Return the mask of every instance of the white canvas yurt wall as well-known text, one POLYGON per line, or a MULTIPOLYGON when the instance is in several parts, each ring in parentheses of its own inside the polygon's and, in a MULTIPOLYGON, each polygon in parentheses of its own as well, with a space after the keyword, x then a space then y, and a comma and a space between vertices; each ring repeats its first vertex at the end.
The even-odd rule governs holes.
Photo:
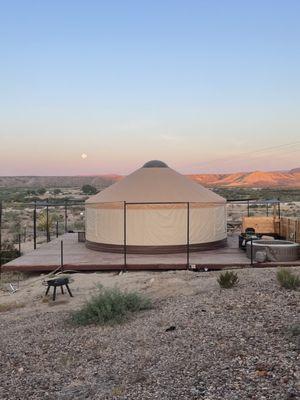
POLYGON ((191 251, 212 248, 226 244, 227 231, 226 226, 226 200, 218 195, 178 173, 160 161, 151 161, 125 178, 90 198, 86 202, 86 245, 90 248, 103 251, 123 252, 125 239, 128 253, 164 253, 185 251, 188 240, 191 251))

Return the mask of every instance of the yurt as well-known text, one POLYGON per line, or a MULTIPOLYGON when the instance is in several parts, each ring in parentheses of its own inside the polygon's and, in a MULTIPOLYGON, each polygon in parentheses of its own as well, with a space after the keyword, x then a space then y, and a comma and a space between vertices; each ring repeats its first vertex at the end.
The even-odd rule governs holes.
POLYGON ((226 245, 227 232, 226 221, 226 200, 215 193, 192 181, 169 167, 161 161, 154 160, 148 162, 142 167, 116 183, 86 200, 86 246, 91 249, 110 252, 123 252, 126 247, 126 253, 133 253, 148 254, 185 252, 188 245, 190 251, 207 250, 226 245))

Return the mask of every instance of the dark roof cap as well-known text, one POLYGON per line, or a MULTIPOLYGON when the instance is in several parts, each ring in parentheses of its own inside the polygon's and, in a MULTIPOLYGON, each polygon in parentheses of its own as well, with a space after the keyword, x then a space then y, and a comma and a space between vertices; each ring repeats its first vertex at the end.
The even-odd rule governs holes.
POLYGON ((165 163, 159 160, 153 160, 146 162, 143 166, 143 168, 168 168, 168 165, 165 163))

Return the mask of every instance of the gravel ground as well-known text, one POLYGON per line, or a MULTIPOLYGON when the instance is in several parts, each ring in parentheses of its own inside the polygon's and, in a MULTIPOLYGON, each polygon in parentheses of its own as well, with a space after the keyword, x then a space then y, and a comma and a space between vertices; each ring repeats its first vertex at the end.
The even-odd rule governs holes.
MULTIPOLYGON (((282 400, 300 398, 300 378, 299 357, 300 345, 299 336, 292 335, 290 327, 299 323, 299 292, 282 290, 276 284, 276 269, 237 270, 241 282, 235 289, 219 290, 216 281, 217 272, 197 273, 182 271, 171 273, 161 273, 167 284, 168 276, 182 280, 183 285, 188 281, 192 281, 194 290, 187 294, 179 290, 166 297, 160 297, 158 292, 147 291, 153 299, 154 309, 136 315, 124 324, 111 327, 74 327, 67 322, 69 313, 66 309, 45 304, 43 309, 32 307, 0 313, 0 399, 51 399, 56 400, 91 399, 158 399, 162 400, 183 399, 229 400, 258 399, 282 400), (165 332, 170 325, 175 325, 176 330, 165 332)), ((300 268, 293 269, 300 274, 300 268)))

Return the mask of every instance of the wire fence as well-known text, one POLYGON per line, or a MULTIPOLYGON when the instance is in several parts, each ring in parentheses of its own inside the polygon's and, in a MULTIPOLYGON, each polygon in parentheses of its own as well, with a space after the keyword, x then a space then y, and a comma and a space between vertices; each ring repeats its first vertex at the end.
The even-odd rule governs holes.
MULTIPOLYGON (((74 200, 61 202, 47 199, 43 201, 6 203, 0 201, 0 266, 19 256, 24 252, 38 248, 41 244, 45 243, 67 232, 80 232, 85 230, 85 219, 84 200, 74 200)), ((228 229, 240 229, 243 217, 248 216, 295 216, 299 215, 300 207, 300 203, 294 202, 282 202, 278 199, 268 200, 263 200, 251 198, 242 200, 230 199, 227 202, 227 215, 228 229)))
POLYGON ((73 201, 57 202, 46 199, 45 201, 38 201, 27 203, 10 203, 6 204, 0 201, 0 266, 22 254, 21 253, 38 248, 42 244, 47 242, 67 232, 72 232, 83 231, 85 226, 84 209, 84 200, 73 201))

